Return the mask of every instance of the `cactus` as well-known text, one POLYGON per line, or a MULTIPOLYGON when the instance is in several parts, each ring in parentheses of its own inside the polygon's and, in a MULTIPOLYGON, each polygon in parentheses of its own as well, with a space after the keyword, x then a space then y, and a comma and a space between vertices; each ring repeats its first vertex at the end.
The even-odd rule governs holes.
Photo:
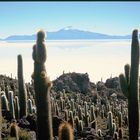
POLYGON ((113 121, 112 112, 110 110, 108 113, 108 124, 109 132, 112 137, 113 134, 113 121))
POLYGON ((91 128, 94 128, 96 132, 97 130, 97 121, 95 120, 91 122, 91 128))
MULTIPOLYGON (((2 107, 1 98, 1 94, 0 95, 0 140, 3 138, 1 138, 2 130, 2 107)), ((0 91, 1 93, 1 88, 0 87, 0 91)))
POLYGON ((114 140, 118 140, 118 132, 115 132, 114 135, 114 140))
POLYGON ((128 126, 128 116, 125 116, 124 119, 124 125, 128 126))
POLYGON ((47 74, 45 66, 45 62, 47 57, 46 53, 45 36, 45 32, 41 30, 37 33, 37 41, 35 45, 33 47, 33 51, 32 55, 34 62, 34 86, 36 99, 37 115, 37 129, 38 127, 37 136, 38 140, 51 140, 53 139, 52 122, 51 110, 50 95, 50 89, 52 84, 47 76, 47 74))
POLYGON ((119 124, 119 128, 123 127, 122 126, 122 113, 120 111, 118 115, 119 124))
POLYGON ((104 119, 105 115, 105 114, 104 110, 101 110, 101 118, 104 119))
POLYGON ((6 95, 4 93, 1 97, 2 109, 2 110, 9 111, 8 101, 6 95))
POLYGON ((123 132, 122 128, 119 128, 118 133, 119 140, 120 139, 124 138, 123 137, 123 132))
POLYGON ((55 110, 55 102, 53 97, 51 97, 51 107, 52 113, 53 113, 57 112, 55 110))
POLYGON ((71 111, 74 111, 74 99, 71 99, 71 111))
POLYGON ((12 137, 16 137, 16 140, 19 140, 19 130, 18 126, 14 123, 12 123, 10 127, 10 136, 12 137))
POLYGON ((82 110, 80 106, 78 108, 78 114, 79 120, 82 120, 83 118, 82 110))
POLYGON ((75 118, 75 122, 77 131, 79 131, 79 117, 77 115, 75 118))
POLYGON ((98 129, 97 133, 99 137, 102 137, 102 133, 101 129, 98 129))
POLYGON ((77 113, 75 108, 73 111, 73 117, 75 117, 77 113))
POLYGON ((68 121, 68 110, 66 110, 64 111, 65 115, 65 121, 68 121))
POLYGON ((27 93, 26 88, 24 83, 23 74, 23 67, 22 56, 20 55, 18 55, 18 91, 19 97, 18 95, 19 99, 20 111, 20 118, 22 118, 22 117, 27 115, 27 102, 26 104, 27 97, 27 93))
POLYGON ((58 117, 59 115, 59 110, 57 102, 56 102, 55 107, 55 111, 56 111, 55 113, 58 117))
POLYGON ((30 99, 29 98, 27 102, 28 106, 28 110, 29 114, 32 114, 33 113, 33 109, 32 100, 30 99))
POLYGON ((9 108, 13 119, 15 119, 15 113, 14 106, 13 93, 12 91, 9 91, 8 95, 9 93, 9 108))
MULTIPOLYGON (((124 95, 128 98, 128 93, 129 95, 128 91, 129 93, 128 89, 129 89, 127 81, 125 76, 123 75, 125 74, 120 74, 119 77, 121 89, 124 95)), ((128 63, 127 65, 129 66, 128 63)), ((125 64, 125 66, 126 66, 126 65, 125 64)))
POLYGON ((116 130, 116 125, 117 124, 113 123, 112 130, 112 136, 115 134, 116 130))
POLYGON ((8 85, 6 85, 5 88, 6 97, 9 98, 9 92, 10 90, 8 85))
POLYGON ((88 111, 87 102, 84 102, 84 106, 85 116, 85 126, 88 127, 89 123, 89 118, 88 111))
POLYGON ((95 120, 96 119, 95 116, 94 110, 94 106, 93 104, 90 108, 90 110, 91 122, 95 120))
POLYGON ((71 124, 72 128, 74 127, 74 123, 73 112, 71 111, 69 111, 69 118, 68 122, 71 124))
POLYGON ((139 89, 138 85, 139 79, 138 80, 139 74, 139 47, 138 34, 138 30, 134 30, 132 36, 131 53, 131 69, 130 67, 127 63, 127 65, 125 65, 125 76, 122 74, 119 75, 121 88, 123 93, 128 99, 128 109, 129 127, 129 139, 132 140, 138 140, 139 122, 139 89))
POLYGON ((66 123, 61 123, 59 127, 59 133, 58 134, 59 140, 74 140, 73 131, 72 127, 70 127, 72 126, 68 124, 70 123, 68 123, 64 122, 66 123))
POLYGON ((64 108, 64 103, 62 97, 60 97, 60 108, 62 112, 64 108))
POLYGON ((15 118, 18 119, 20 118, 20 113, 19 100, 18 96, 15 96, 14 103, 15 114, 15 118))
POLYGON ((79 120, 79 131, 83 131, 83 121, 81 120, 79 120))

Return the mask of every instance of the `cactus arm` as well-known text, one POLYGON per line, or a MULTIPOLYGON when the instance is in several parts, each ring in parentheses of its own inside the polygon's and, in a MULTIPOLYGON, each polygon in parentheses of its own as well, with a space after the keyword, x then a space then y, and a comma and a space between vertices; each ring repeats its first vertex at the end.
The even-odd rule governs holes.
POLYGON ((128 86, 127 81, 124 75, 125 74, 120 74, 119 77, 121 89, 124 95, 128 98, 128 94, 129 96, 128 91, 128 86))
POLYGON ((129 85, 130 79, 130 66, 131 65, 127 64, 124 66, 125 76, 127 83, 127 85, 129 85))

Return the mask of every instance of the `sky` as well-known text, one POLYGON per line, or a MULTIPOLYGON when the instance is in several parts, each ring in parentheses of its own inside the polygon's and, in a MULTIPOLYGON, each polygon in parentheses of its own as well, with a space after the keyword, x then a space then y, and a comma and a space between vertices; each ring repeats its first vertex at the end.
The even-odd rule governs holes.
POLYGON ((68 26, 72 26, 73 28, 90 31, 95 32, 108 34, 113 35, 126 35, 131 33, 134 28, 140 29, 140 17, 139 19, 140 11, 140 2, 0 2, 0 38, 4 38, 11 35, 24 35, 35 34, 39 29, 43 29, 47 31, 56 31, 68 26))

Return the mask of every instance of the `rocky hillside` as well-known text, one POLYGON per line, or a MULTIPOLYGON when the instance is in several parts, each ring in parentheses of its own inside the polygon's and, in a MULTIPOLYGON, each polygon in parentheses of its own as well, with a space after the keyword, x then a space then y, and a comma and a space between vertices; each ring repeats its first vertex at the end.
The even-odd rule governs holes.
MULTIPOLYGON (((93 94, 95 93, 101 96, 102 97, 109 96, 115 93, 120 96, 122 96, 120 88, 119 81, 118 77, 111 78, 107 79, 105 83, 101 81, 98 81, 96 84, 91 82, 88 74, 86 73, 77 73, 74 72, 70 73, 65 73, 60 76, 55 80, 53 81, 53 85, 52 90, 56 91, 54 92, 59 92, 65 90, 65 91, 70 93, 72 92, 77 93, 75 92, 84 94, 93 93, 93 94)), ((2 89, 0 90, 12 90, 16 92, 15 90, 17 89, 17 80, 10 77, 4 76, 5 75, 0 75, 0 84, 2 89), (10 85, 10 87, 5 86, 3 85, 10 85), (7 89, 8 88, 10 89, 7 89)))
POLYGON ((118 94, 116 95, 121 95, 120 84, 119 86, 119 81, 118 77, 111 78, 107 79, 105 83, 101 82, 103 81, 98 81, 96 84, 91 82, 87 73, 83 74, 82 73, 78 73, 72 72, 74 73, 65 73, 63 74, 55 80, 53 82, 53 90, 57 92, 59 91, 63 91, 64 88, 66 92, 77 92, 85 94, 90 93, 97 93, 101 96, 103 96, 103 97, 107 95, 108 96, 112 95, 114 93, 118 94))
POLYGON ((63 91, 64 88, 66 92, 77 92, 85 94, 86 93, 92 92, 96 87, 97 86, 93 83, 91 83, 89 77, 87 73, 83 74, 79 73, 72 72, 74 73, 67 73, 62 75, 55 80, 53 82, 53 89, 56 91, 63 91))

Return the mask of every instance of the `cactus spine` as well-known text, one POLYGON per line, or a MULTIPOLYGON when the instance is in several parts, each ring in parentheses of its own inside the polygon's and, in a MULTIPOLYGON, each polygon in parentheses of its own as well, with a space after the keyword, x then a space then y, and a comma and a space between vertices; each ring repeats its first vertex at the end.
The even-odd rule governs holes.
POLYGON ((58 138, 59 136, 59 140, 74 140, 73 131, 73 130, 70 124, 68 123, 62 123, 61 125, 60 123, 58 138))
POLYGON ((34 61, 34 86, 36 99, 37 115, 37 126, 38 130, 37 134, 38 140, 51 140, 53 139, 52 124, 51 108, 50 95, 51 82, 47 76, 47 74, 45 66, 45 62, 47 57, 46 53, 45 36, 45 32, 41 30, 37 33, 37 40, 36 45, 33 46, 33 52, 32 56, 34 61))
POLYGON ((12 125, 11 123, 10 130, 10 136, 12 137, 16 137, 16 140, 19 140, 19 130, 17 129, 19 129, 17 125, 13 123, 12 125))
POLYGON ((22 56, 20 55, 18 55, 18 88, 19 92, 18 90, 19 98, 20 112, 20 118, 22 118, 22 117, 27 115, 27 102, 26 104, 27 97, 27 93, 24 82, 23 75, 23 67, 22 56))
POLYGON ((129 66, 130 65, 125 65, 125 77, 122 73, 119 77, 120 77, 120 83, 122 91, 124 94, 128 99, 128 109, 129 127, 129 139, 132 140, 138 140, 139 122, 139 91, 138 86, 139 78, 138 80, 139 74, 139 47, 138 34, 138 30, 134 30, 132 36, 131 53, 131 70, 129 66))

